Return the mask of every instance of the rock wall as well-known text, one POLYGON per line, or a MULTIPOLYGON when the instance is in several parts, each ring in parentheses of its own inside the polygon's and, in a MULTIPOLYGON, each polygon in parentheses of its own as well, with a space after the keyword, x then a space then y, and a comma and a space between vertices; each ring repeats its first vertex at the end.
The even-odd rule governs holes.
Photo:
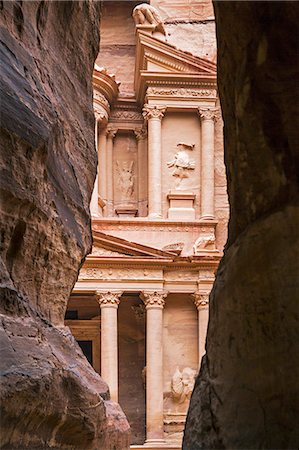
POLYGON ((68 297, 77 277, 79 268, 91 246, 89 202, 96 172, 96 153, 94 143, 94 119, 92 105, 92 69, 98 51, 99 33, 100 2, 80 1, 46 1, 26 2, 1 2, 1 157, 0 161, 1 213, 1 277, 0 284, 1 306, 1 448, 18 448, 125 449, 129 447, 129 426, 119 406, 110 401, 107 386, 88 364, 63 321, 68 297))
POLYGON ((217 25, 219 86, 224 122, 225 152, 230 208, 229 236, 225 254, 219 268, 210 300, 210 319, 206 347, 206 352, 191 400, 184 437, 184 450, 211 449, 293 449, 299 447, 298 409, 298 366, 299 340, 298 293, 299 258, 298 231, 299 227, 298 188, 299 161, 298 154, 298 37, 299 10, 297 2, 216 2, 214 3, 217 25))

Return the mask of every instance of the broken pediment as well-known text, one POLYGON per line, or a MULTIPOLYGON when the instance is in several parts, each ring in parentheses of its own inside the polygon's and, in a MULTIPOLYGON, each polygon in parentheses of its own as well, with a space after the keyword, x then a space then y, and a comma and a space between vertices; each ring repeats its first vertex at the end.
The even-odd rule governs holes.
POLYGON ((171 84, 182 84, 190 82, 200 85, 200 81, 205 81, 216 82, 216 67, 215 63, 193 55, 189 52, 184 51, 167 42, 165 42, 137 29, 136 59, 135 74, 135 85, 136 95, 140 100, 143 96, 146 88, 149 84, 171 82, 171 84))
POLYGON ((125 258, 129 257, 140 258, 156 258, 157 260, 164 259, 172 259, 176 256, 175 252, 161 250, 155 248, 129 241, 97 231, 93 231, 93 235, 94 241, 92 251, 88 258, 96 257, 111 258, 121 257, 125 258))

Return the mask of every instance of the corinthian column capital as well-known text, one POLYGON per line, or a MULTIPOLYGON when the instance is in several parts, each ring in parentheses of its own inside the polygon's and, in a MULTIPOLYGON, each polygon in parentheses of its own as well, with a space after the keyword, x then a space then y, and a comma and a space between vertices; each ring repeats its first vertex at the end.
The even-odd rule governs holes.
POLYGON ((120 302, 120 298, 122 294, 122 291, 97 291, 96 294, 97 300, 101 308, 106 307, 115 307, 117 308, 120 302))
POLYGON ((108 128, 107 129, 107 137, 111 139, 115 139, 114 138, 116 135, 118 130, 119 129, 110 127, 108 128))
POLYGON ((160 106, 162 105, 157 106, 145 104, 142 113, 145 120, 153 119, 153 118, 157 119, 162 120, 163 117, 166 110, 166 106, 160 106))
POLYGON ((134 131, 137 141, 140 141, 145 139, 147 135, 146 130, 142 129, 138 129, 134 131))
POLYGON ((146 307, 146 309, 155 308, 163 309, 165 305, 165 299, 169 293, 165 291, 143 291, 141 294, 141 298, 144 303, 146 307))
POLYGON ((191 296, 197 309, 207 308, 209 303, 209 295, 210 294, 197 291, 195 293, 191 294, 191 296))
POLYGON ((198 110, 200 117, 203 121, 208 120, 213 121, 217 118, 219 110, 218 108, 214 107, 199 107, 198 110))

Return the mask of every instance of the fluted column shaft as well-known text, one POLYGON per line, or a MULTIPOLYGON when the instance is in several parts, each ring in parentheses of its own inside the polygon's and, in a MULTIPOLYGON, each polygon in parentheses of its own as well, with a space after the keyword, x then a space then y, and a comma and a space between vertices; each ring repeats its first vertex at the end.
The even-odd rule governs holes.
POLYGON ((107 148, 106 146, 107 152, 106 151, 107 158, 106 185, 107 202, 106 205, 106 215, 110 217, 114 215, 113 194, 113 184, 114 186, 113 177, 113 141, 117 131, 116 129, 108 129, 107 132, 107 148))
POLYGON ((216 116, 217 110, 216 108, 199 108, 199 112, 201 120, 202 141, 201 164, 201 217, 207 219, 213 219, 215 214, 214 211, 215 208, 214 203, 214 152, 214 120, 216 116))
POLYGON ((143 114, 148 123, 148 217, 153 219, 162 217, 162 143, 161 124, 164 113, 166 109, 164 106, 156 106, 144 105, 143 114))
POLYGON ((195 305, 198 311, 198 339, 199 365, 200 367, 202 357, 205 353, 205 346, 207 330, 208 325, 209 313, 209 293, 195 292, 192 296, 195 305))
POLYGON ((146 442, 151 444, 164 442, 163 406, 163 310, 165 303, 166 292, 143 292, 141 297, 145 304, 146 308, 146 434, 146 442))
POLYGON ((109 387, 111 399, 117 402, 118 400, 118 338, 117 315, 117 310, 122 292, 118 291, 111 291, 103 292, 97 291, 97 297, 101 311, 101 376, 107 383, 109 387))

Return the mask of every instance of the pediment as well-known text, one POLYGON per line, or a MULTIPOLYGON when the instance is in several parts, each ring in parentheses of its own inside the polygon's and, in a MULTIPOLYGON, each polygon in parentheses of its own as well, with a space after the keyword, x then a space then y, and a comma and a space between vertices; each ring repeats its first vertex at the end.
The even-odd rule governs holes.
POLYGON ((188 52, 179 49, 168 42, 164 42, 146 33, 138 31, 136 70, 138 71, 180 73, 185 73, 196 74, 204 76, 216 76, 216 64, 203 58, 195 56, 188 52))
POLYGON ((172 259, 176 256, 176 252, 166 251, 162 250, 137 243, 133 242, 97 231, 93 230, 93 247, 92 252, 89 256, 89 258, 93 257, 102 258, 109 258, 113 259, 118 258, 146 258, 167 259, 171 258, 172 259))

